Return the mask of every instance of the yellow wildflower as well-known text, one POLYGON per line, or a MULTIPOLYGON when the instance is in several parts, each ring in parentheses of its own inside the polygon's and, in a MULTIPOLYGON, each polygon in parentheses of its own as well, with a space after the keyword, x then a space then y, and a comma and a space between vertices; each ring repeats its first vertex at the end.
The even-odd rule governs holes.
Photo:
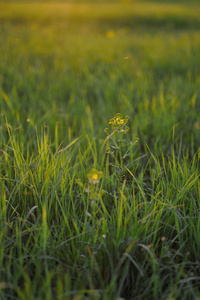
POLYGON ((99 171, 95 169, 92 169, 87 175, 87 176, 89 183, 94 184, 100 183, 99 182, 100 180, 103 176, 103 172, 99 171))
MULTIPOLYGON (((115 117, 109 120, 109 125, 110 125, 121 132, 125 133, 129 131, 129 129, 126 125, 129 119, 129 116, 127 116, 124 118, 122 117, 120 113, 117 113, 115 117)), ((108 130, 106 127, 106 132, 108 135, 108 130)), ((112 129, 114 129, 113 127, 112 129)))
POLYGON ((115 36, 115 32, 112 30, 110 30, 106 32, 106 37, 109 38, 114 38, 115 36))

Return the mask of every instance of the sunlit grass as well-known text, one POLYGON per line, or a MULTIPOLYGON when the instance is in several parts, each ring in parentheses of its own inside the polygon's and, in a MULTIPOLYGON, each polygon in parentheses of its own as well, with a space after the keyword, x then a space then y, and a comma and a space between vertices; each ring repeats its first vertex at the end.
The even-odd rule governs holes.
POLYGON ((125 299, 198 299, 200 295, 199 285, 200 237, 199 199, 200 195, 199 166, 200 57, 199 20, 200 6, 196 4, 133 3, 109 4, 19 3, 0 3, 0 215, 0 299, 117 299, 121 296, 125 299))
POLYGON ((191 19, 196 23, 199 19, 199 6, 194 3, 177 4, 159 3, 151 3, 146 2, 140 3, 135 2, 131 3, 95 3, 85 4, 59 3, 26 3, 14 2, 12 3, 1 3, 1 9, 0 16, 1 20, 8 20, 21 22, 25 21, 30 22, 34 19, 47 21, 66 21, 76 19, 76 21, 91 20, 110 20, 117 21, 117 18, 124 18, 129 19, 129 17, 133 18, 133 24, 134 22, 134 18, 144 18, 143 21, 148 20, 148 16, 151 20, 166 19, 171 17, 176 19, 180 18, 186 22, 191 19))

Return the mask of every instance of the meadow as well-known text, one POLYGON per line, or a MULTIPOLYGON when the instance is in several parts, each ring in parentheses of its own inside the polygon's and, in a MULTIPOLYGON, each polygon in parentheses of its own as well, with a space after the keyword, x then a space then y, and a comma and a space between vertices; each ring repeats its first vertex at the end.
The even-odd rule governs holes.
POLYGON ((48 299, 70 300, 103 299, 107 300, 122 299, 168 299, 200 299, 200 186, 199 173, 200 151, 200 4, 196 1, 154 1, 130 1, 85 3, 65 2, 31 2, 1 1, 0 6, 0 208, 0 299, 48 299))

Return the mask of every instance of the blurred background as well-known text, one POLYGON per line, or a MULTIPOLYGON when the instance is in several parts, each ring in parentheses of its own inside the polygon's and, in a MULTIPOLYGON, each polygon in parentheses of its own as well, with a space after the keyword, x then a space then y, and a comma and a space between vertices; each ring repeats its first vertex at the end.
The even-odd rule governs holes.
POLYGON ((130 139, 138 135, 142 141, 146 142, 156 151, 169 151, 169 145, 175 137, 178 144, 182 138, 192 154, 197 150, 199 142, 199 126, 200 57, 200 6, 198 1, 120 1, 59 1, 59 3, 51 1, 0 1, 0 97, 1 111, 0 118, 2 139, 6 145, 7 139, 5 117, 19 133, 24 142, 32 139, 35 127, 40 128, 47 126, 51 137, 57 147, 60 142, 66 143, 82 134, 104 138, 104 130, 109 119, 119 112, 130 115, 130 139), (172 134, 176 128, 176 135, 172 134))

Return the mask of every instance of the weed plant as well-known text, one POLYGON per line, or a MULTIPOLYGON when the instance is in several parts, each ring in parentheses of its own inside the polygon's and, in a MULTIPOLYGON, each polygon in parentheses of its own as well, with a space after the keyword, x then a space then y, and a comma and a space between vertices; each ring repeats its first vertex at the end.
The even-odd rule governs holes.
POLYGON ((126 3, 109 4, 23 3, 13 2, 0 2, 0 198, 0 299, 63 299, 149 299, 200 299, 200 183, 199 179, 200 81, 200 8, 199 4, 177 3, 126 3))

